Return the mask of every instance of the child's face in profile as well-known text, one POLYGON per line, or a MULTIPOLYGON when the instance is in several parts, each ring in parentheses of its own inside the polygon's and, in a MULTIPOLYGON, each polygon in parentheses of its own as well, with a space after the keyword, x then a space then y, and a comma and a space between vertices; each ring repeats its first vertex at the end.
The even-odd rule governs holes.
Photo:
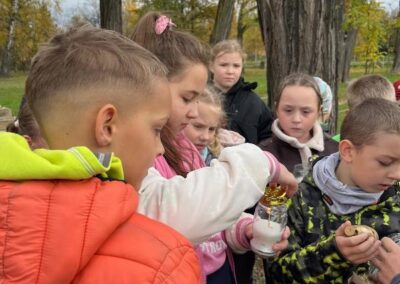
POLYGON ((117 131, 115 142, 111 150, 115 152, 116 156, 120 158, 122 162, 126 181, 137 188, 138 190, 143 179, 147 174, 148 169, 152 166, 155 158, 164 153, 164 149, 160 139, 160 133, 169 118, 171 107, 171 98, 167 81, 154 81, 152 93, 145 98, 140 100, 137 106, 130 110, 126 110, 127 114, 122 117, 119 127, 117 131))
POLYGON ((212 105, 202 102, 198 102, 198 117, 191 120, 189 125, 184 129, 185 134, 187 137, 195 146, 199 151, 202 150, 210 144, 213 140, 215 138, 216 130, 219 124, 221 110, 218 111, 218 108, 212 105))
POLYGON ((198 107, 197 96, 203 92, 206 86, 208 76, 206 67, 202 64, 194 64, 187 68, 183 73, 172 78, 169 83, 171 93, 172 103, 171 115, 169 120, 168 125, 172 132, 176 135, 182 131, 190 122, 190 120, 196 118, 198 115, 198 107))
POLYGON ((312 88, 300 86, 286 86, 283 90, 277 106, 276 113, 279 120, 279 125, 283 132, 289 136, 296 138, 299 142, 304 143, 310 140, 313 126, 317 120, 319 115, 319 105, 318 96, 312 88))
POLYGON ((400 179, 400 135, 396 134, 380 133, 375 141, 372 145, 364 145, 359 149, 354 148, 351 153, 352 155, 348 173, 350 186, 357 186, 367 192, 374 193, 382 192, 390 187, 395 181, 400 179))

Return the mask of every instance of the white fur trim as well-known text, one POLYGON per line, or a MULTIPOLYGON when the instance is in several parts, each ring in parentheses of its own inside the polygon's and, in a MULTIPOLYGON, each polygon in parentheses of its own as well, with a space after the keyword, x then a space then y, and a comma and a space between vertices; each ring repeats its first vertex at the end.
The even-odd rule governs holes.
POLYGON ((297 138, 289 136, 282 131, 279 126, 279 121, 277 118, 272 125, 272 131, 277 138, 287 143, 293 147, 298 149, 300 154, 303 165, 307 165, 308 161, 312 154, 311 149, 314 149, 320 152, 324 151, 324 140, 323 131, 318 121, 314 123, 313 130, 313 137, 308 141, 304 144, 299 142, 297 138))

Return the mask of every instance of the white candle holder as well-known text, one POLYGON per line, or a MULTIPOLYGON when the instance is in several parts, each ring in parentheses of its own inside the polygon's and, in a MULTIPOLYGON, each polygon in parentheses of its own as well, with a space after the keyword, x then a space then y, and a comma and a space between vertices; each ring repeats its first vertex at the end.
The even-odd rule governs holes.
MULTIPOLYGON (((270 257, 276 254, 272 249, 272 245, 280 241, 284 229, 285 229, 287 221, 287 214, 286 197, 277 196, 266 191, 265 195, 260 201, 255 209, 253 225, 253 238, 250 242, 253 251, 262 257, 270 257)), ((279 192, 280 188, 275 191, 279 192)), ((271 188, 275 190, 275 186, 271 188)))

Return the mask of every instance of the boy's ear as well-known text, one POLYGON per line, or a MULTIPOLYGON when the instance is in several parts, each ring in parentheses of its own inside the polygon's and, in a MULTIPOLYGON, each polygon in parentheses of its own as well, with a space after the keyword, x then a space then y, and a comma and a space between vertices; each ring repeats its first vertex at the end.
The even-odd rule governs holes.
POLYGON ((114 105, 110 104, 106 104, 97 113, 95 124, 95 136, 96 142, 98 146, 103 147, 109 146, 112 142, 112 139, 116 129, 117 110, 114 105))
POLYGON ((213 62, 210 62, 209 65, 209 71, 212 73, 214 73, 213 62))
POLYGON ((352 161, 355 153, 356 148, 352 142, 346 139, 339 141, 339 149, 340 159, 348 163, 352 161))

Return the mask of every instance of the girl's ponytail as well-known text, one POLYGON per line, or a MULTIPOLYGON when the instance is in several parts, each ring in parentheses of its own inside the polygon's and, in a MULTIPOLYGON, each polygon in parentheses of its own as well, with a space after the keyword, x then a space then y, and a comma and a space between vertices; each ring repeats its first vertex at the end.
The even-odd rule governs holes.
MULTIPOLYGON (((170 79, 183 73, 190 67, 196 64, 201 64, 208 68, 210 55, 209 48, 195 37, 189 33, 177 30, 175 25, 171 19, 166 15, 158 12, 147 12, 139 21, 135 27, 130 37, 134 41, 143 47, 155 54, 166 67, 168 71, 168 78, 170 79)), ((188 172, 195 168, 187 169, 183 166, 186 164, 192 167, 192 161, 188 161, 183 157, 172 133, 169 129, 167 124, 163 129, 161 133, 161 138, 165 151, 164 156, 169 165, 173 168, 178 175, 186 176, 188 172)))
POLYGON ((165 64, 168 70, 168 74, 169 78, 173 77, 182 73, 190 65, 198 63, 203 64, 207 69, 209 64, 210 54, 210 50, 207 45, 203 44, 195 37, 189 33, 178 30, 173 22, 173 20, 166 15, 159 12, 147 12, 139 21, 135 27, 130 37, 134 41, 153 53, 165 64))

